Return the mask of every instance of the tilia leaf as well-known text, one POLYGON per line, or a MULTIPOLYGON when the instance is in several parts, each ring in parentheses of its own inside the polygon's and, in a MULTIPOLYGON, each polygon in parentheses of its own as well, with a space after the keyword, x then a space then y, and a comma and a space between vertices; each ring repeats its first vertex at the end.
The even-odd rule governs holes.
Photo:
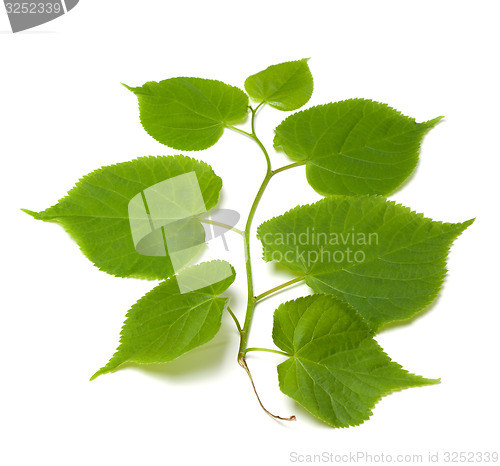
POLYGON ((305 282, 316 292, 332 294, 353 307, 363 316, 374 331, 384 323, 410 318, 431 303, 438 294, 446 273, 446 259, 451 243, 473 220, 457 224, 436 222, 379 196, 365 196, 343 197, 325 198, 313 205, 299 206, 280 216, 263 223, 258 229, 258 235, 263 244, 265 261, 275 260, 305 278, 305 282))
POLYGON ((301 107, 307 103, 311 97, 313 90, 313 79, 307 63, 308 59, 302 59, 302 60, 287 62, 276 65, 273 65, 262 71, 249 77, 245 82, 245 89, 252 99, 258 102, 264 102, 278 110, 289 111, 297 109, 301 107))
POLYGON ((132 161, 103 167, 85 176, 55 205, 39 213, 24 210, 36 219, 60 223, 77 243, 85 255, 101 270, 120 277, 132 277, 150 279, 163 279, 172 275, 200 253, 205 237, 205 230, 195 216, 213 208, 217 203, 222 184, 221 180, 206 163, 184 156, 141 157, 132 161))
POLYGON ((395 190, 412 172, 417 164, 420 145, 424 134, 438 122, 442 117, 419 124, 412 118, 403 115, 396 110, 384 104, 364 99, 352 99, 314 107, 290 116, 277 127, 274 142, 275 148, 282 148, 291 159, 305 162, 308 182, 318 192, 325 195, 338 194, 348 195, 361 194, 387 194, 395 190))
POLYGON ((236 123, 244 120, 248 112, 248 96, 240 89, 215 80, 197 78, 179 77, 156 82, 149 82, 140 87, 125 86, 139 98, 140 116, 143 127, 152 137, 161 143, 173 148, 183 150, 201 150, 206 149, 215 144, 223 134, 224 127, 228 124, 236 123))
POLYGON ((438 383, 437 379, 428 379, 409 373, 387 356, 373 338, 371 332, 359 315, 345 304, 328 295, 313 295, 283 304, 275 311, 274 318, 273 338, 276 345, 291 356, 278 366, 279 383, 281 391, 295 400, 315 416, 334 427, 345 427, 359 425, 372 415, 371 409, 382 396, 401 389, 438 383))
POLYGON ((92 376, 91 381, 100 375, 114 371, 125 362, 146 363, 161 363, 171 361, 186 352, 210 341, 220 329, 222 314, 228 303, 228 298, 218 297, 231 285, 235 277, 234 269, 225 261, 212 261, 191 267, 182 272, 176 277, 171 277, 157 286, 134 304, 127 314, 125 322, 122 328, 119 347, 109 362, 92 376), (196 290, 181 293, 183 286, 179 281, 187 281, 190 285, 197 284, 196 290))

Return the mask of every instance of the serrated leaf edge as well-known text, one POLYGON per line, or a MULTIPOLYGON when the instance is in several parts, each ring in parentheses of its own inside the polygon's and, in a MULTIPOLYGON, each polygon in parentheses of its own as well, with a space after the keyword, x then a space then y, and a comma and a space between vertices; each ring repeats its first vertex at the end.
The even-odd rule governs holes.
MULTIPOLYGON (((221 138, 223 136, 224 130, 228 125, 238 122, 243 122, 247 118, 249 109, 247 104, 247 112, 242 120, 234 121, 222 121, 217 123, 220 125, 221 132, 216 141, 208 147, 197 149, 189 149, 168 145, 160 141, 150 133, 144 124, 139 100, 138 99, 137 105, 139 112, 139 117, 141 125, 147 134, 159 143, 175 150, 179 150, 191 152, 197 152, 209 149, 209 148, 214 146, 221 138)), ((237 86, 231 85, 215 79, 204 78, 184 76, 178 76, 159 81, 148 81, 141 86, 136 87, 132 87, 122 83, 121 84, 139 98, 141 96, 149 96, 149 94, 140 93, 139 90, 148 84, 160 84, 164 82, 179 79, 191 79, 201 81, 215 82, 236 90, 241 92, 248 98, 248 94, 237 86)))
MULTIPOLYGON (((279 349, 284 349, 277 345, 274 338, 275 334, 275 322, 277 310, 288 303, 306 300, 312 297, 319 296, 326 296, 338 302, 347 307, 347 309, 357 315, 367 331, 368 337, 374 341, 378 350, 393 364, 397 366, 404 374, 420 378, 423 383, 420 385, 416 385, 409 387, 402 387, 384 391, 381 395, 374 400, 372 405, 367 408, 367 417, 363 419, 358 423, 338 425, 333 424, 313 413, 304 405, 284 391, 283 386, 278 373, 278 383, 281 392, 304 408, 308 412, 313 416, 332 427, 341 428, 355 427, 360 425, 369 420, 373 413, 372 411, 381 399, 386 396, 396 392, 402 391, 409 388, 417 388, 425 386, 437 384, 441 382, 441 378, 431 379, 423 377, 408 371, 400 364, 396 362, 389 356, 375 339, 375 333, 367 324, 365 320, 355 308, 334 296, 323 293, 314 293, 316 294, 294 299, 281 304, 277 308, 274 313, 273 320, 273 340, 279 349)), ((295 358, 294 353, 283 362, 278 365, 277 368, 287 361, 295 358)))
MULTIPOLYGON (((260 99, 252 97, 247 91, 247 93, 252 100, 257 103, 264 103, 275 109, 282 111, 294 111, 306 104, 310 99, 314 91, 314 78, 308 66, 309 57, 297 60, 292 60, 287 62, 283 62, 278 64, 271 65, 264 69, 248 77, 245 81, 244 86, 246 92, 246 83, 249 79, 270 68, 278 66, 283 64, 304 62, 307 66, 308 71, 312 81, 312 89, 308 99, 305 103, 298 107, 289 109, 287 108, 285 109, 274 103, 265 99, 260 99)), ((293 76, 298 72, 296 71, 292 76, 293 76)))
MULTIPOLYGON (((128 358, 114 366, 111 370, 109 367, 111 363, 119 353, 119 350, 123 341, 123 331, 126 325, 127 321, 131 314, 139 304, 139 302, 151 295, 159 286, 174 278, 177 275, 171 275, 156 285, 144 295, 135 302, 126 313, 124 321, 121 327, 118 346, 106 365, 102 367, 92 375, 89 381, 92 381, 101 375, 115 372, 124 364, 128 362, 133 362, 138 365, 165 364, 165 362, 149 363, 139 363, 134 361, 130 361, 128 358)), ((229 303, 230 299, 229 297, 224 297, 215 293, 210 295, 217 299, 217 298, 226 299, 221 313, 221 318, 229 303)), ((187 351, 188 352, 200 347, 213 339, 220 329, 220 324, 219 328, 211 339, 200 345, 187 351)), ((219 260, 212 260, 204 263, 204 264, 213 263, 222 263, 227 261, 219 260)), ((211 293, 209 293, 196 290, 189 293, 206 295, 211 293)), ((231 269, 235 277, 236 274, 232 265, 230 265, 231 269)), ((172 361, 181 357, 184 353, 183 353, 168 362, 172 361)), ((192 267, 194 267, 201 264, 197 264, 192 267)), ((232 282, 228 287, 231 286, 232 282)))
MULTIPOLYGON (((378 195, 359 195, 355 196, 335 196, 335 198, 353 199, 356 198, 379 198, 383 199, 389 204, 395 207, 400 207, 406 209, 409 214, 416 215, 423 220, 432 222, 438 226, 448 225, 451 226, 460 226, 459 230, 455 236, 446 244, 446 252, 441 259, 444 272, 442 277, 439 281, 439 284, 432 293, 429 294, 429 299, 424 302, 425 303, 418 307, 410 317, 401 319, 395 319, 373 327, 369 326, 376 333, 385 326, 407 321, 414 318, 426 309, 433 303, 440 293, 448 273, 447 261, 451 247, 455 239, 467 228, 475 221, 475 217, 463 222, 456 223, 437 221, 425 216, 421 213, 414 211, 410 208, 392 201, 387 200, 384 196, 378 195)), ((262 223, 257 229, 257 238, 262 242, 260 231, 262 226, 278 218, 293 212, 296 212, 304 208, 312 207, 319 203, 323 203, 329 199, 333 199, 333 197, 328 197, 310 204, 300 205, 293 208, 281 215, 272 218, 262 223)), ((325 294, 323 293, 315 293, 314 288, 307 282, 308 274, 298 274, 292 271, 295 275, 305 277, 305 282, 313 292, 315 294, 325 294)), ((266 262, 271 262, 274 260, 266 258, 265 252, 265 248, 263 247, 262 259, 266 262)), ((362 317, 364 322, 368 324, 365 318, 362 317)), ((346 304, 349 305, 346 301, 341 301, 346 304)), ((338 299, 336 295, 332 295, 338 299)))
MULTIPOLYGON (((444 118, 444 116, 439 116, 433 119, 418 123, 417 123, 415 118, 408 116, 386 103, 377 101, 372 99, 360 98, 351 98, 339 101, 316 105, 296 112, 286 117, 274 130, 275 134, 273 141, 273 147, 277 150, 284 150, 276 133, 278 129, 282 125, 288 120, 302 113, 308 112, 315 109, 327 107, 333 104, 338 104, 348 102, 364 102, 377 104, 395 112, 399 116, 406 118, 418 125, 430 125, 428 130, 432 129, 436 124, 444 118)), ((287 156, 295 160, 295 159, 287 154, 287 156)))
MULTIPOLYGON (((44 218, 44 213, 55 207, 61 202, 70 197, 72 192, 77 188, 79 184, 85 181, 93 175, 98 173, 104 169, 120 165, 132 163, 138 160, 147 159, 170 158, 182 158, 194 161, 207 168, 211 171, 220 184, 220 188, 217 194, 216 206, 220 200, 220 195, 223 185, 222 179, 216 174, 211 166, 202 160, 180 154, 165 156, 142 156, 128 161, 111 164, 103 166, 81 177, 67 193, 66 195, 59 199, 56 203, 40 212, 36 212, 26 209, 19 209, 37 220, 39 220, 60 225, 78 247, 81 252, 90 262, 98 270, 118 278, 132 278, 148 280, 159 280, 153 277, 141 274, 136 274, 124 276, 111 273, 96 265, 88 255, 73 238, 72 229, 57 220, 58 218, 67 217, 75 217, 75 215, 57 216, 48 218, 44 218)), ((166 276, 163 280, 170 278, 166 276)))

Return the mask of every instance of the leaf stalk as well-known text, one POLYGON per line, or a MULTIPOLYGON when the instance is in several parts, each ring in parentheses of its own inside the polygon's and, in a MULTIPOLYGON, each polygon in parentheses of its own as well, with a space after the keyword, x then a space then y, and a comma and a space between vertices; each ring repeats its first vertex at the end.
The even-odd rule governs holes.
POLYGON ((244 352, 247 353, 253 351, 267 352, 279 354, 284 356, 291 357, 291 355, 285 352, 277 350, 265 348, 261 348, 254 347, 250 348, 246 348, 244 352))
POLYGON ((234 321, 238 331, 241 337, 241 335, 242 329, 238 319, 237 318, 233 312, 228 306, 227 309, 227 310, 230 315, 234 321))
POLYGON ((305 165, 306 163, 305 159, 304 161, 300 161, 284 166, 272 171, 272 175, 274 176, 274 175, 286 170, 299 166, 305 165))
POLYGON ((257 302, 270 295, 281 290, 294 284, 305 280, 305 276, 301 276, 303 277, 298 277, 273 288, 268 290, 265 292, 255 297, 255 302, 257 302))

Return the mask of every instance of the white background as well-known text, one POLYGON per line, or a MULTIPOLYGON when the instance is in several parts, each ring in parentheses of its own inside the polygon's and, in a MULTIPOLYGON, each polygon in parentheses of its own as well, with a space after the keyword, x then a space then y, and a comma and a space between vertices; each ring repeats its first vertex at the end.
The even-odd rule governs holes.
MULTIPOLYGON (((1 264, 0 463, 7 465, 70 465, 289 464, 291 451, 303 454, 366 452, 373 454, 424 454, 451 451, 499 451, 499 328, 498 217, 499 143, 498 1, 423 1, 182 1, 84 0, 66 16, 26 33, 10 34, 6 15, 0 6, 0 48, 1 264), (334 430, 320 423, 278 391, 276 369, 281 356, 254 352, 248 359, 264 403, 276 414, 297 414, 297 423, 274 422, 258 407, 245 373, 236 365, 237 336, 227 315, 221 333, 210 343, 168 364, 145 368, 129 367, 91 382, 87 380, 114 352, 123 318, 129 307, 155 283, 114 278, 97 270, 59 226, 35 221, 18 210, 22 207, 37 211, 54 204, 81 176, 101 166, 142 156, 179 153, 157 143, 140 127, 136 98, 119 83, 134 85, 175 76, 195 76, 218 79, 242 87, 246 77, 272 64, 309 56, 316 89, 308 106, 358 96, 383 101, 422 122, 443 114, 447 118, 426 136, 416 176, 390 198, 438 220, 457 222, 476 217, 476 222, 457 240, 450 253, 448 278, 436 303, 413 323, 382 332, 376 339, 392 358, 414 373, 443 379, 441 385, 405 390, 384 398, 376 405, 372 418, 360 427, 334 430)), ((264 158, 251 140, 227 131, 219 143, 207 151, 188 154, 209 162, 224 181, 223 207, 239 210, 245 217, 265 170, 264 158)), ((254 225, 294 206, 320 198, 306 184, 302 166, 276 177, 265 196, 254 225)), ((304 285, 265 301, 257 309, 251 345, 271 347, 272 312, 280 302, 309 292, 304 285)), ((260 245, 254 242, 255 287, 258 294, 292 276, 260 261, 260 245)), ((243 319, 245 284, 240 237, 230 238, 230 259, 240 273, 233 291, 233 309, 243 319)), ((270 149, 274 128, 287 114, 265 107, 257 119, 258 132, 270 149)), ((283 155, 272 153, 273 168, 289 163, 283 155)))

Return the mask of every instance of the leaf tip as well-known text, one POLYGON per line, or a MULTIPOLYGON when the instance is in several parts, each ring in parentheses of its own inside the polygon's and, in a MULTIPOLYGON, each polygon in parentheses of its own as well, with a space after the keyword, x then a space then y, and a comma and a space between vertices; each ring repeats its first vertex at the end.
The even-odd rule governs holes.
POLYGON ((473 218, 468 220, 461 223, 460 226, 461 227, 460 230, 462 232, 464 231, 471 225, 475 222, 476 218, 475 217, 473 218))
POLYGON ((34 218, 41 221, 42 217, 40 214, 41 213, 36 212, 26 209, 21 208, 20 210, 24 212, 34 218))
POLYGON ((439 116, 431 120, 425 122, 424 125, 429 129, 430 129, 436 126, 439 122, 445 118, 444 116, 439 116))
POLYGON ((98 377, 111 371, 105 366, 106 367, 103 367, 96 372, 90 377, 89 381, 93 381, 94 380, 98 377))
POLYGON ((420 386, 425 386, 436 385, 441 383, 441 378, 432 378, 434 379, 424 378, 422 376, 420 386))
POLYGON ((119 83, 123 86, 130 91, 134 93, 135 93, 135 88, 132 87, 127 85, 128 84, 123 83, 119 83))

